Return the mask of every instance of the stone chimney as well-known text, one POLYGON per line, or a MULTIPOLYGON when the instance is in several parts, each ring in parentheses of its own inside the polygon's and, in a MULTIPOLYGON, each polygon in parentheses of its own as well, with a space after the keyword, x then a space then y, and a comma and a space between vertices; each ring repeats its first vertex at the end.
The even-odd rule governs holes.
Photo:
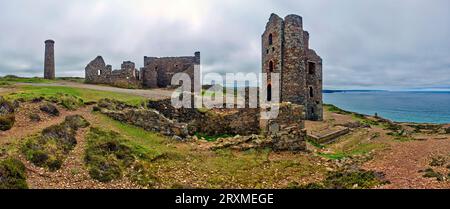
POLYGON ((45 43, 45 49, 44 68, 44 78, 47 79, 55 79, 55 68, 54 49, 54 43, 56 43, 52 40, 46 40, 45 43))

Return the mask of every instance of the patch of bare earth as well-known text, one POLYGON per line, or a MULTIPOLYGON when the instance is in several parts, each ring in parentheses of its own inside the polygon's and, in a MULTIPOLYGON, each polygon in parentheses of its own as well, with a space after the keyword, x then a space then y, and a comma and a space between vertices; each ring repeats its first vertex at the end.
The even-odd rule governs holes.
MULTIPOLYGON (((38 167, 27 161, 23 155, 19 154, 19 159, 21 159, 27 168, 27 182, 30 188, 45 189, 51 189, 55 188, 62 189, 99 189, 132 188, 139 188, 139 186, 134 184, 125 177, 123 179, 114 181, 109 183, 102 183, 92 179, 89 175, 88 171, 84 163, 84 152, 86 145, 86 141, 84 137, 89 128, 79 130, 76 137, 77 143, 74 149, 69 154, 65 160, 61 168, 55 172, 51 172, 43 168, 38 167)), ((20 108, 16 112, 16 122, 11 130, 0 132, 0 145, 7 145, 13 143, 20 145, 20 140, 24 140, 27 137, 38 133, 45 128, 63 122, 66 116, 79 114, 92 124, 99 124, 98 120, 95 115, 91 113, 92 107, 86 107, 73 111, 67 111, 59 106, 60 115, 56 117, 49 116, 48 114, 44 113, 39 110, 39 103, 22 103, 20 108), (33 113, 38 114, 42 119, 38 122, 31 122, 29 115, 33 113)))
MULTIPOLYGON (((382 186, 381 188, 407 189, 408 188, 422 189, 429 188, 450 188, 450 181, 438 181, 434 178, 424 178, 422 173, 417 172, 428 168, 431 158, 438 155, 447 156, 450 154, 450 136, 445 139, 430 139, 422 141, 416 140, 404 142, 389 141, 390 149, 379 152, 374 157, 374 159, 368 162, 363 166, 365 169, 379 171, 386 174, 386 179, 392 183, 382 186)), ((447 172, 442 174, 447 175, 447 172)))

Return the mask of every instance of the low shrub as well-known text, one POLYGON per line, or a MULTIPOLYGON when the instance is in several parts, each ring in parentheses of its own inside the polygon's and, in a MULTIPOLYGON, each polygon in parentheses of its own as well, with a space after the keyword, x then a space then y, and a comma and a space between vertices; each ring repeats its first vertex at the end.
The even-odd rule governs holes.
POLYGON ((55 171, 61 168, 64 160, 69 152, 76 146, 77 142, 75 137, 77 129, 86 127, 90 124, 81 116, 76 115, 72 116, 67 116, 64 122, 60 124, 51 126, 43 130, 40 135, 29 138, 22 147, 22 151, 28 160, 37 166, 41 167, 45 167, 52 171, 55 171))
POLYGON ((88 145, 85 151, 85 163, 87 164, 91 177, 101 182, 109 182, 115 179, 120 179, 123 175, 125 168, 131 167, 135 160, 132 148, 126 144, 124 139, 118 133, 111 131, 107 132, 96 128, 91 128, 86 137, 88 141, 88 145))
POLYGON ((382 174, 371 171, 360 170, 356 171, 337 171, 329 172, 326 177, 322 182, 316 183, 312 183, 304 185, 297 187, 297 189, 368 189, 377 186, 390 183, 382 179, 382 174))
POLYGON ((27 189, 28 187, 26 180, 26 169, 23 163, 20 161, 16 159, 12 158, 7 158, 7 159, 0 161, 0 189, 27 189))
POLYGON ((52 116, 59 116, 60 114, 60 113, 57 107, 54 105, 48 102, 43 103, 45 104, 40 105, 40 110, 52 116))
POLYGON ((12 128, 15 122, 15 111, 12 103, 6 100, 2 97, 0 97, 0 130, 2 131, 6 131, 12 128))
POLYGON ((441 156, 436 156, 438 157, 432 157, 431 161, 429 165, 433 167, 437 167, 444 166, 446 164, 447 160, 445 157, 441 156))
POLYGON ((444 179, 444 175, 440 173, 435 171, 431 168, 427 168, 427 169, 419 171, 420 173, 424 173, 423 176, 423 177, 428 178, 434 178, 438 181, 443 181, 444 179))

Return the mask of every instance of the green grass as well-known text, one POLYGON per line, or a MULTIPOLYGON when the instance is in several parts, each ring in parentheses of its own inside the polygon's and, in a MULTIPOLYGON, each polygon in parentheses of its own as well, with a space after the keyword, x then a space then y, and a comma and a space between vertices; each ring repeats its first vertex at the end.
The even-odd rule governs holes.
POLYGON ((370 133, 365 131, 361 131, 353 134, 345 138, 334 144, 327 146, 327 148, 332 148, 330 149, 334 151, 331 153, 318 153, 319 156, 330 159, 337 160, 349 157, 365 155, 369 154, 375 150, 380 150, 385 149, 387 145, 383 143, 374 142, 368 141, 364 141, 361 139, 366 139, 370 137, 370 133))
POLYGON ((53 80, 49 80, 37 77, 29 77, 29 78, 13 76, 14 75, 6 75, 8 76, 0 77, 0 82, 18 83, 50 83, 54 82, 53 80))
POLYGON ((304 155, 299 155, 283 157, 280 159, 269 160, 269 156, 273 152, 269 149, 257 150, 251 149, 244 152, 240 152, 224 149, 214 151, 206 150, 197 150, 197 146, 189 143, 181 143, 131 125, 121 123, 99 113, 95 113, 99 119, 98 124, 101 124, 102 128, 108 130, 113 130, 119 133, 127 139, 126 144, 133 148, 140 162, 143 162, 145 169, 151 174, 150 178, 146 177, 145 172, 140 172, 141 176, 131 176, 139 181, 151 179, 152 174, 159 180, 159 188, 198 188, 280 188, 286 181, 286 179, 293 179, 297 181, 301 179, 310 177, 311 175, 325 172, 325 168, 314 164, 304 155))
POLYGON ((146 100, 144 97, 138 96, 122 93, 103 91, 70 87, 50 86, 21 86, 18 91, 5 96, 8 100, 12 100, 22 98, 28 101, 39 97, 43 97, 47 99, 53 98, 58 96, 62 94, 66 95, 70 95, 81 98, 84 102, 88 102, 97 101, 103 98, 107 98, 114 99, 125 102, 131 105, 139 105, 146 100))

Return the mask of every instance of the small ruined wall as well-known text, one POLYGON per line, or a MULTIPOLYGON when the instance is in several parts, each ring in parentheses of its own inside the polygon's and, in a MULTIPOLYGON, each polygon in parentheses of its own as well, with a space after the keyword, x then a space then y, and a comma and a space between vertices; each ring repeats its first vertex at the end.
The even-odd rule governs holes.
POLYGON ((252 109, 248 108, 236 109, 214 109, 201 111, 195 108, 174 108, 171 104, 171 99, 155 101, 149 101, 147 107, 156 110, 169 119, 179 122, 188 123, 188 127, 190 134, 200 133, 212 136, 228 134, 233 135, 237 134, 242 135, 259 134, 260 131, 259 126, 259 120, 260 110, 256 108, 252 109))
POLYGON ((107 84, 115 86, 128 88, 131 87, 139 87, 140 85, 139 76, 139 72, 135 68, 135 64, 129 61, 123 62, 120 70, 116 70, 112 71, 111 65, 106 65, 105 62, 101 56, 98 56, 86 66, 85 71, 85 82, 95 84, 107 84))
POLYGON ((280 103, 279 106, 279 114, 277 118, 268 120, 261 120, 261 128, 267 137, 271 138, 272 142, 272 148, 277 151, 281 151, 285 150, 290 151, 301 151, 306 149, 306 131, 304 128, 304 117, 303 106, 295 104, 289 103, 280 103))
POLYGON ((100 56, 98 56, 88 64, 85 69, 85 81, 86 83, 97 84, 108 84, 111 82, 110 77, 112 69, 111 65, 106 65, 104 59, 100 56))
POLYGON ((242 109, 237 109, 227 110, 222 112, 218 110, 209 110, 200 117, 195 119, 194 121, 190 123, 188 128, 191 133, 200 133, 205 134, 210 136, 214 136, 227 134, 232 135, 245 135, 258 134, 260 133, 259 124, 259 115, 260 111, 256 108, 252 109, 248 108, 244 108, 242 109))

